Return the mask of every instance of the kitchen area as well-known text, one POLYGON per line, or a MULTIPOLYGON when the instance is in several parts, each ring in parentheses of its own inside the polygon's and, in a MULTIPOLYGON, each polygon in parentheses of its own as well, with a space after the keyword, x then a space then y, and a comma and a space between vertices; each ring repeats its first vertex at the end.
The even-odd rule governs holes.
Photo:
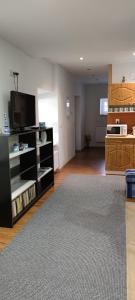
POLYGON ((120 175, 118 174, 124 175, 126 169, 135 169, 135 83, 127 83, 109 83, 108 100, 108 105, 107 128, 107 133, 105 139, 105 164, 106 174, 115 174, 120 175))

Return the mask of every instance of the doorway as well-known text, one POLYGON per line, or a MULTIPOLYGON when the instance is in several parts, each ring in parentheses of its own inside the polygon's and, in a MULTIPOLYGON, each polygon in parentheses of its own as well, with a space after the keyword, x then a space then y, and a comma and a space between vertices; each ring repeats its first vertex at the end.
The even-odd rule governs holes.
POLYGON ((59 140, 58 121, 58 100, 55 94, 49 91, 39 89, 38 92, 38 112, 39 122, 45 122, 45 126, 48 127, 52 127, 53 129, 53 136, 54 154, 54 170, 55 172, 58 168, 59 170, 59 140))

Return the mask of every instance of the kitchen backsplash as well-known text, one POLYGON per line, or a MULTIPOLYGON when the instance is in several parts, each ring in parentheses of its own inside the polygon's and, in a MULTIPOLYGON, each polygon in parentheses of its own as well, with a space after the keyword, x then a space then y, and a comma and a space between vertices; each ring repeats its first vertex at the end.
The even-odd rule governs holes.
POLYGON ((115 120, 118 119, 120 120, 120 124, 127 124, 128 128, 128 133, 132 133, 132 127, 135 126, 135 112, 133 111, 129 111, 131 112, 114 112, 108 113, 107 120, 107 124, 114 124, 116 123, 115 120))

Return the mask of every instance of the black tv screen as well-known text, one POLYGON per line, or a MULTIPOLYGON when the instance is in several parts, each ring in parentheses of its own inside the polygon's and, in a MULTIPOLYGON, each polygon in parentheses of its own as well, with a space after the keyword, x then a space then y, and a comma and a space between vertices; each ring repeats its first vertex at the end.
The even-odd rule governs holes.
POLYGON ((27 127, 32 126, 34 126, 36 122, 35 117, 35 96, 15 91, 11 91, 11 127, 14 129, 27 127))

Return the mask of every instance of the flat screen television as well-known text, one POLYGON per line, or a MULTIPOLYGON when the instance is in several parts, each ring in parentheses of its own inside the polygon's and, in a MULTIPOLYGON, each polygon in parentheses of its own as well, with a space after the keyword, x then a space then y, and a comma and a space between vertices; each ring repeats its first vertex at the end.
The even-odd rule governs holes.
POLYGON ((10 103, 11 121, 11 128, 14 129, 23 129, 26 127, 34 126, 36 122, 35 111, 35 96, 19 92, 15 91, 11 91, 10 94, 10 103))

